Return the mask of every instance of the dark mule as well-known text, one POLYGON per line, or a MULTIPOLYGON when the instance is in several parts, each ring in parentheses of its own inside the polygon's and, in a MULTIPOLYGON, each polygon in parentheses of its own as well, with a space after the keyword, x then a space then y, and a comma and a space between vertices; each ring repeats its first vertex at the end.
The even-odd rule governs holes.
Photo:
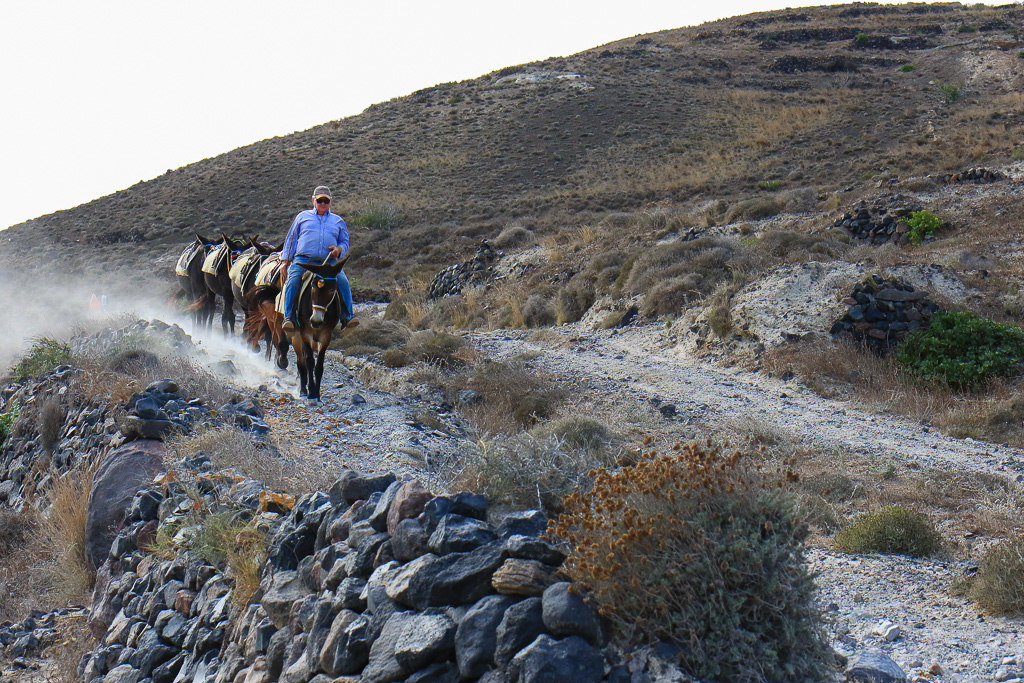
POLYGON ((196 329, 209 326, 215 309, 215 300, 207 288, 202 270, 204 261, 213 243, 207 238, 196 232, 197 239, 184 249, 176 265, 176 275, 186 303, 187 310, 191 311, 196 329))
MULTIPOLYGON (((259 242, 257 236, 249 239, 251 247, 242 254, 231 270, 231 285, 233 297, 240 307, 247 321, 252 310, 247 295, 254 289, 260 269, 270 255, 280 252, 283 245, 275 246, 265 242, 259 242)), ((267 359, 270 360, 272 337, 268 328, 263 336, 267 345, 267 359)), ((258 341, 250 340, 252 347, 256 353, 260 350, 258 341)))
POLYGON ((229 275, 229 271, 234 258, 245 248, 246 244, 243 240, 233 239, 223 234, 221 244, 214 248, 207 257, 208 262, 212 254, 217 253, 220 257, 211 273, 205 264, 203 270, 205 286, 214 298, 220 296, 224 301, 224 307, 222 315, 222 329, 225 335, 235 332, 234 298, 229 275))

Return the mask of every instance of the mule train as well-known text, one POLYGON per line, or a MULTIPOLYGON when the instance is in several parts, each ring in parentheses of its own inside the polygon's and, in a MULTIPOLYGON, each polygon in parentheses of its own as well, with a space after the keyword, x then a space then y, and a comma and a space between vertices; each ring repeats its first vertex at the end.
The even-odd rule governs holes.
MULTIPOLYGON (((276 364, 280 369, 288 368, 288 346, 295 350, 301 397, 319 401, 325 353, 329 347, 339 321, 352 316, 338 290, 336 277, 344 267, 347 257, 336 263, 300 264, 306 270, 297 299, 298 323, 291 332, 284 328, 283 286, 285 277, 280 256, 282 246, 259 241, 259 237, 233 238, 222 234, 220 240, 212 240, 196 232, 196 239, 183 250, 176 264, 175 270, 180 288, 177 296, 191 313, 195 330, 212 328, 218 296, 223 299, 222 328, 225 335, 235 334, 234 304, 238 302, 245 318, 243 335, 254 352, 259 352, 261 340, 265 344, 267 361, 271 359, 272 349, 277 351, 276 364)), ((340 334, 349 330, 343 327, 340 334)))

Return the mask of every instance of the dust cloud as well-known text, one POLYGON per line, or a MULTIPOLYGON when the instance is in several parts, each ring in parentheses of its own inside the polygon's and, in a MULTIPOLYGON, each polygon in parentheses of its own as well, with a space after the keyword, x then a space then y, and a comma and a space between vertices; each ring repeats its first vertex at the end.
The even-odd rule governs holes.
POLYGON ((108 328, 119 329, 140 319, 161 321, 179 326, 191 337, 193 345, 188 357, 228 383, 254 387, 267 384, 272 389, 298 395, 292 361, 288 371, 281 371, 261 353, 257 354, 244 344, 240 335, 243 320, 236 304, 236 335, 226 337, 221 330, 220 319, 223 303, 219 298, 213 328, 196 330, 190 315, 174 303, 171 297, 175 287, 168 281, 152 295, 139 294, 135 285, 99 278, 90 280, 75 276, 73 284, 53 277, 46 281, 27 282, 13 274, 0 273, 0 341, 0 376, 30 350, 35 342, 44 337, 66 342, 78 335, 95 333, 108 328))

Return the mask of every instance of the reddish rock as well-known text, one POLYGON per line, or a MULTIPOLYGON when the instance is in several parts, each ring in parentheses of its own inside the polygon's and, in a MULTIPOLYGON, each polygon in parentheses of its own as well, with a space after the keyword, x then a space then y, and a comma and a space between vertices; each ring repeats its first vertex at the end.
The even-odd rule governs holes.
POLYGON ((387 522, 387 529, 389 534, 393 534, 399 523, 404 520, 418 516, 423 510, 425 505, 433 496, 423 485, 420 481, 414 480, 403 484, 397 493, 388 513, 387 522))
POLYGON ((162 441, 141 439, 129 443, 106 454, 96 472, 89 496, 86 526, 85 554, 95 567, 102 565, 106 559, 118 529, 122 526, 125 509, 137 492, 150 483, 158 473, 163 471, 163 459, 167 449, 162 441))

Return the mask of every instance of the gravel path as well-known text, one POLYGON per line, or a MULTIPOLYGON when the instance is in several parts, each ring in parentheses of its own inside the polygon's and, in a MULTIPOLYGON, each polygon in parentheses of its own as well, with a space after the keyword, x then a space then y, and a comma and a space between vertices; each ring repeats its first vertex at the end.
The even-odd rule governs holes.
MULTIPOLYGON (((601 403, 675 404, 677 415, 669 420, 678 424, 718 424, 749 416, 817 447, 917 462, 926 467, 1008 473, 1004 463, 1011 457, 1024 460, 1020 449, 945 437, 899 417, 873 415, 837 401, 824 399, 792 382, 783 382, 758 374, 702 365, 662 345, 660 328, 649 326, 611 332, 565 326, 536 339, 521 331, 474 332, 469 336, 487 357, 497 358, 526 353, 535 357, 532 363, 575 392, 600 394, 601 403)), ((949 595, 950 585, 968 569, 965 561, 946 559, 917 560, 895 556, 850 556, 815 547, 809 551, 810 566, 818 575, 820 598, 837 651, 851 657, 868 649, 879 649, 889 654, 908 674, 909 680, 964 681, 1014 680, 1019 660, 1024 671, 1024 643, 1021 620, 981 616, 967 600, 949 595), (888 639, 880 632, 887 621, 897 626, 888 639)), ((424 477, 431 454, 454 451, 466 443, 456 427, 442 432, 418 423, 413 417, 422 406, 445 411, 438 398, 425 395, 400 396, 366 386, 338 354, 331 353, 324 376, 325 398, 321 406, 311 406, 290 396, 295 385, 277 375, 264 382, 276 392, 268 417, 278 442, 330 466, 340 465, 371 472, 389 470, 424 477)))

